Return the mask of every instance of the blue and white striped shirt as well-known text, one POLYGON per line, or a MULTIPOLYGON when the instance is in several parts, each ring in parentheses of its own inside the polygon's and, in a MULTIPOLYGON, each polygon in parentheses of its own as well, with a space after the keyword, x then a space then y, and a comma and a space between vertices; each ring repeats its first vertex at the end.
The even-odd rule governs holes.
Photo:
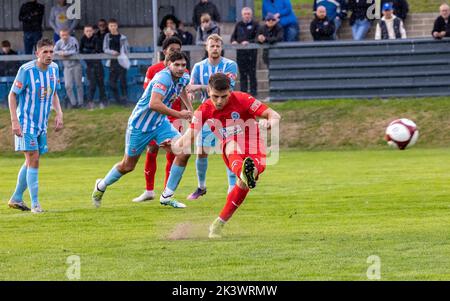
MULTIPOLYGON (((218 65, 215 66, 210 64, 209 59, 206 59, 194 65, 192 72, 191 84, 196 85, 208 85, 211 75, 218 73, 223 73, 227 75, 230 80, 232 90, 234 90, 235 85, 237 76, 238 68, 237 64, 232 60, 222 57, 218 65)), ((202 91, 202 102, 206 101, 208 97, 207 91, 202 91)))
POLYGON ((48 121, 51 109, 52 100, 57 89, 60 90, 59 71, 57 64, 51 63, 46 71, 41 70, 37 65, 37 59, 25 64, 20 67, 11 91, 18 96, 18 100, 17 113, 20 125, 23 133, 38 135, 47 131, 48 121))
POLYGON ((186 71, 183 76, 176 81, 173 81, 171 71, 167 68, 166 68, 155 75, 138 102, 129 119, 128 125, 140 130, 143 132, 154 131, 168 116, 152 110, 150 108, 151 97, 152 93, 157 93, 163 95, 163 103, 170 108, 174 100, 179 97, 184 88, 189 84, 190 76, 186 71))

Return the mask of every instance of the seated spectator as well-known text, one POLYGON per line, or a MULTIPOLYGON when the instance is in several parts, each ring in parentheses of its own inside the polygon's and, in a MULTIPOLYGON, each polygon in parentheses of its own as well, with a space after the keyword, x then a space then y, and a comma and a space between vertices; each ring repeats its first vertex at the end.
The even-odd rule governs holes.
POLYGON ((393 12, 395 16, 403 20, 404 22, 407 17, 409 10, 409 6, 407 0, 382 0, 381 3, 381 7, 383 7, 385 3, 391 3, 393 6, 393 12))
POLYGON ((337 38, 337 33, 341 26, 343 21, 347 16, 347 0, 315 0, 313 9, 315 14, 318 7, 323 5, 326 9, 326 15, 329 21, 333 21, 335 26, 335 31, 333 37, 335 41, 337 38))
POLYGON ((193 18, 193 24, 196 31, 201 25, 201 16, 206 13, 210 15, 210 16, 214 22, 219 23, 221 22, 221 17, 219 12, 215 4, 212 3, 207 0, 200 0, 200 2, 194 7, 193 18))
POLYGON ((168 15, 164 16, 160 24, 160 30, 161 30, 158 41, 158 46, 162 46, 164 40, 170 37, 174 36, 180 39, 181 39, 181 36, 178 31, 179 23, 180 21, 173 15, 168 15))
POLYGON ((441 39, 445 37, 450 37, 450 26, 449 22, 450 8, 448 4, 442 4, 440 7, 440 16, 435 20, 434 25, 432 32, 432 36, 436 39, 441 39))
MULTIPOLYGON (((82 82, 82 68, 81 64, 79 60, 69 60, 65 59, 64 61, 63 59, 65 88, 72 108, 82 108, 84 101, 84 90, 82 82), (75 81, 77 93, 77 97, 75 96, 74 91, 74 83, 75 81)), ((59 32, 60 39, 55 45, 54 50, 55 54, 63 58, 68 58, 74 55, 79 54, 79 45, 77 39, 71 36, 70 35, 70 31, 68 29, 64 29, 59 32)))
POLYGON ((213 34, 217 34, 220 35, 220 29, 218 25, 213 21, 212 22, 211 17, 210 15, 206 13, 201 16, 201 26, 197 29, 196 45, 205 45, 208 37, 213 34))
MULTIPOLYGON (((271 13, 267 13, 265 20, 265 25, 259 27, 257 35, 257 39, 258 43, 265 44, 274 44, 278 42, 283 42, 283 29, 278 23, 278 19, 271 13)), ((264 49, 263 54, 263 59, 265 64, 268 65, 268 49, 264 49)))
POLYGON ((323 6, 319 6, 317 9, 314 20, 311 22, 310 29, 311 33, 313 37, 314 41, 334 40, 335 26, 333 21, 328 19, 327 14, 327 9, 323 6))
POLYGON ((407 37, 403 22, 400 18, 396 17, 393 13, 393 7, 391 3, 385 3, 382 8, 383 16, 379 23, 377 24, 375 36, 375 40, 398 39, 406 39, 407 37))
MULTIPOLYGON (((257 93, 257 79, 256 75, 257 55, 257 49, 243 50, 239 48, 236 53, 238 68, 239 66, 240 82, 241 91, 252 95, 256 97, 257 93), (250 82, 250 91, 248 91, 248 82, 250 82)), ((237 23, 231 37, 231 43, 234 45, 241 45, 245 46, 251 43, 255 43, 259 25, 253 18, 253 13, 252 9, 248 7, 244 7, 241 12, 243 20, 237 23)))
POLYGON ((268 14, 270 13, 274 15, 278 22, 282 27, 284 31, 284 41, 290 42, 299 41, 299 26, 297 18, 292 8, 290 0, 263 0, 262 9, 263 19, 265 20, 268 14))
MULTIPOLYGON (((103 66, 100 60, 86 60, 86 65, 87 67, 86 72, 89 83, 88 108, 93 110, 94 106, 94 98, 97 87, 99 88, 100 104, 100 108, 104 108, 107 100, 105 91, 103 66)), ((95 54, 102 53, 103 42, 94 34, 94 28, 90 25, 86 25, 84 28, 84 34, 80 42, 80 54, 95 54)))
POLYGON ((348 8, 352 13, 350 19, 350 26, 352 27, 352 31, 353 39, 357 41, 364 40, 371 27, 371 21, 368 20, 367 13, 371 6, 370 2, 366 0, 349 0, 348 8))
MULTIPOLYGON (((16 76, 21 64, 17 61, 8 61, 0 63, 2 64, 2 68, 0 68, 0 76, 5 76, 14 77, 16 76)), ((7 40, 1 42, 1 46, 2 52, 0 52, 0 55, 17 55, 18 53, 11 48, 11 43, 7 40)))
POLYGON ((74 31, 78 23, 78 19, 69 19, 67 16, 67 11, 69 6, 65 0, 58 0, 56 6, 51 7, 50 15, 48 21, 50 26, 54 31, 54 38, 55 44, 60 38, 59 34, 61 30, 68 30, 70 34, 74 35, 74 31))

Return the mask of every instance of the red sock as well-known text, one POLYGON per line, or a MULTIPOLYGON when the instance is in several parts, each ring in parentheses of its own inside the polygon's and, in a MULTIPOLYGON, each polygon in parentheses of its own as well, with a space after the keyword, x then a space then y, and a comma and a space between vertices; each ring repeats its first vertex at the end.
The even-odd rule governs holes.
POLYGON ((145 175, 146 187, 147 190, 154 190, 155 176, 157 168, 157 158, 158 152, 155 153, 147 152, 144 170, 145 175))
POLYGON ((243 161, 242 156, 238 154, 228 154, 227 157, 229 162, 229 166, 231 166, 231 169, 235 175, 239 177, 241 173, 243 161))
POLYGON ((164 187, 166 187, 167 182, 170 175, 170 172, 171 168, 176 156, 172 153, 171 152, 167 152, 166 155, 166 173, 165 178, 164 187))
POLYGON ((249 191, 248 189, 243 189, 241 188, 237 185, 236 184, 232 191, 228 194, 226 203, 219 216, 224 222, 228 221, 243 202, 245 199, 249 191))

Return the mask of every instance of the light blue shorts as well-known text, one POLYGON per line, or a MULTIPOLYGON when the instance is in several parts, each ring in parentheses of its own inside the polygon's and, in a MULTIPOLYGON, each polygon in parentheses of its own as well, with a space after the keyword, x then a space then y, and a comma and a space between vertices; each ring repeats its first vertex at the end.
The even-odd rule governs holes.
POLYGON ((201 137, 200 134, 197 138, 197 147, 215 147, 217 138, 213 132, 211 130, 210 126, 207 124, 206 123, 203 127, 201 133, 201 137))
POLYGON ((167 119, 158 127, 152 131, 144 132, 131 126, 129 126, 126 132, 125 147, 125 152, 128 156, 132 157, 139 156, 146 148, 151 140, 156 140, 157 145, 160 145, 164 142, 178 138, 182 136, 180 134, 167 119))
POLYGON ((22 137, 15 136, 15 152, 28 152, 39 151, 39 154, 42 155, 48 152, 47 138, 47 134, 48 133, 44 132, 38 135, 34 134, 23 133, 22 137))

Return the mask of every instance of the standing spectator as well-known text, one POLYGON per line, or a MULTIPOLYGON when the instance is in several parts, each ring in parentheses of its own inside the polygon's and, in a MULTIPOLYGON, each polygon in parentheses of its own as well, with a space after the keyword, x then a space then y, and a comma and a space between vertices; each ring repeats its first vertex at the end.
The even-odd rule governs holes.
POLYGON ((211 16, 207 13, 206 13, 201 16, 201 26, 199 26, 197 30, 196 45, 205 45, 208 37, 213 34, 217 34, 220 35, 220 29, 218 25, 213 21, 211 20, 211 16))
POLYGON ((353 39, 357 41, 365 39, 366 36, 371 27, 371 23, 367 17, 367 13, 371 5, 367 0, 349 0, 349 10, 353 12, 350 18, 350 23, 352 30, 353 39))
MULTIPOLYGON (((258 43, 265 44, 265 43, 270 44, 274 44, 283 41, 283 28, 278 24, 278 20, 272 13, 268 13, 265 18, 265 26, 259 27, 258 31, 257 38, 258 43)), ((268 49, 264 49, 263 54, 263 59, 265 64, 268 65, 268 49)))
MULTIPOLYGON (((257 49, 245 50, 238 49, 236 53, 237 55, 237 62, 239 70, 241 91, 247 93, 248 91, 248 80, 250 83, 250 94, 256 97, 257 93, 257 79, 256 75, 257 53, 257 49)), ((259 25, 253 18, 253 13, 252 9, 248 7, 244 7, 241 12, 242 16, 242 21, 238 22, 231 37, 231 43, 234 45, 241 45, 245 46, 251 43, 255 43, 259 25)))
POLYGON ((23 29, 24 35, 23 39, 24 41, 25 54, 32 54, 38 41, 42 38, 42 33, 43 31, 42 26, 44 15, 45 9, 45 5, 41 4, 36 0, 32 0, 23 4, 20 9, 19 17, 19 21, 22 22, 23 29))
POLYGON ((124 35, 119 33, 119 28, 118 21, 114 19, 110 19, 108 23, 108 27, 109 31, 105 36, 103 44, 103 49, 104 53, 114 56, 115 58, 111 60, 107 63, 110 67, 110 87, 114 95, 114 98, 117 104, 126 105, 127 99, 127 83, 126 79, 127 73, 127 69, 122 66, 117 58, 122 54, 127 55, 129 52, 129 45, 127 37, 124 35), (117 81, 120 81, 120 84, 122 96, 120 96, 119 89, 117 81))
POLYGON ((335 26, 333 20, 329 20, 327 16, 327 9, 323 6, 319 6, 317 9, 314 20, 311 22, 310 29, 311 34, 313 37, 314 41, 334 40, 335 26))
POLYGON ((263 18, 265 19, 268 13, 272 13, 278 21, 279 25, 283 26, 284 34, 284 41, 290 42, 299 41, 299 26, 297 18, 292 8, 290 0, 263 0, 262 8, 263 18))
POLYGON ((219 12, 215 4, 211 3, 207 0, 200 0, 200 2, 194 7, 193 18, 193 23, 196 30, 201 26, 201 16, 206 13, 210 15, 213 21, 219 23, 221 22, 221 17, 219 12))
MULTIPOLYGON (((89 110, 94 108, 94 98, 97 87, 99 88, 99 96, 100 108, 104 108, 106 101, 106 96, 104 82, 104 77, 103 66, 100 60, 86 60, 87 69, 86 71, 89 84, 88 106, 89 110)), ((85 54, 97 54, 102 52, 103 45, 101 40, 94 34, 94 28, 90 25, 86 25, 84 28, 84 34, 81 39, 80 46, 80 53, 85 54)))
POLYGON ((393 6, 393 13, 396 17, 400 18, 404 22, 407 17, 409 10, 409 6, 407 0, 382 0, 381 2, 381 6, 383 7, 385 3, 391 3, 393 6))
POLYGON ((450 26, 449 22, 450 8, 448 4, 442 4, 440 7, 440 15, 435 21, 434 26, 432 32, 432 36, 436 39, 441 39, 445 37, 450 37, 450 26))
POLYGON ((407 39, 406 31, 403 24, 402 20, 393 14, 393 7, 391 3, 387 2, 383 6, 382 10, 383 16, 379 23, 377 24, 375 36, 375 40, 398 39, 407 39))
POLYGON ((105 37, 107 33, 109 33, 107 21, 104 19, 100 19, 97 23, 97 28, 98 28, 95 34, 95 35, 100 43, 101 41, 102 47, 101 51, 103 54, 103 42, 105 37))
MULTIPOLYGON (((7 62, 2 62, 2 68, 0 68, 0 76, 8 76, 15 77, 20 67, 20 62, 16 61, 5 61, 7 62)), ((0 55, 17 55, 18 53, 11 48, 11 45, 9 41, 6 40, 1 42, 1 46, 2 52, 0 52, 0 55)))
POLYGON ((54 31, 54 38, 55 44, 60 38, 59 34, 61 30, 68 30, 70 34, 73 34, 78 22, 76 19, 68 19, 67 14, 67 10, 69 7, 65 0, 58 0, 57 5, 52 7, 50 13, 49 20, 49 24, 54 31))
MULTIPOLYGON (((77 60, 66 60, 68 59, 64 60, 63 59, 65 88, 71 104, 72 108, 82 108, 84 101, 84 88, 82 82, 82 68, 81 63, 77 60), (74 83, 75 81, 77 93, 77 97, 75 97, 74 90, 74 83)), ((79 45, 77 39, 71 36, 68 29, 64 29, 59 32, 60 40, 55 44, 54 53, 64 58, 68 58, 74 55, 79 54, 79 45)))
POLYGON ((329 21, 333 21, 335 26, 335 32, 332 39, 337 40, 337 33, 342 24, 343 20, 347 17, 347 0, 315 0, 313 9, 315 13, 320 5, 326 7, 326 15, 329 21))
MULTIPOLYGON (((181 20, 179 23, 179 25, 178 32, 181 38, 182 45, 193 45, 194 43, 193 35, 188 31, 184 29, 184 24, 181 20)), ((186 55, 188 59, 186 68, 189 70, 191 65, 190 62, 190 52, 188 51, 183 51, 186 55)))
POLYGON ((179 24, 180 22, 176 16, 172 15, 168 15, 164 16, 160 24, 160 30, 161 30, 158 41, 157 45, 161 47, 165 39, 175 36, 181 40, 181 36, 178 31, 179 24))

